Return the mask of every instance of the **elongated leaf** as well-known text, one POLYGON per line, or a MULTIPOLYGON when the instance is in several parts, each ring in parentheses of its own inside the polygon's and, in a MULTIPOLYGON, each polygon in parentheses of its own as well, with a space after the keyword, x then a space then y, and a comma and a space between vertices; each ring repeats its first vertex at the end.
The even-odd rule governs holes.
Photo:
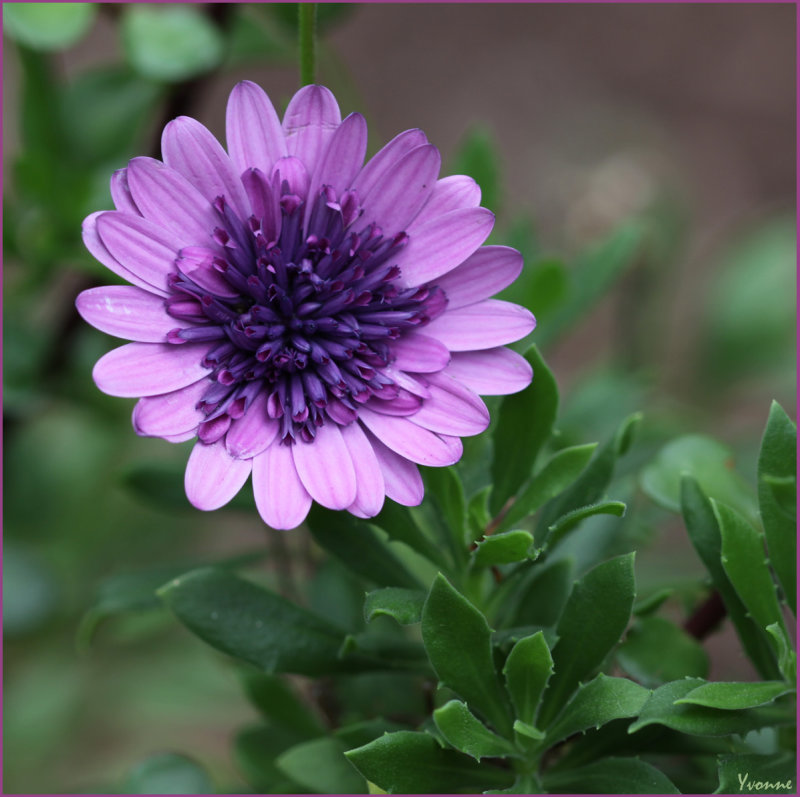
POLYGON ((472 709, 481 712, 501 733, 508 733, 511 727, 510 706, 495 670, 491 647, 491 631, 484 616, 439 573, 434 582, 423 609, 422 620, 422 637, 429 659, 440 681, 465 700, 472 709))
POLYGON ((477 547, 473 554, 473 559, 476 565, 485 566, 514 563, 529 558, 535 558, 537 554, 533 548, 533 536, 525 530, 513 530, 486 537, 477 543, 477 547))
POLYGON ((626 510, 626 504, 618 501, 606 501, 579 508, 572 511, 563 516, 550 526, 548 530, 548 543, 551 547, 557 545, 566 534, 578 526, 584 519, 601 514, 612 515, 618 517, 623 517, 626 510))
POLYGON ((797 671, 797 656, 786 628, 777 623, 767 626, 766 631, 772 640, 778 655, 778 663, 779 669, 785 680, 796 685, 797 671))
POLYGON ((171 753, 152 756, 138 765, 127 776, 123 791, 129 794, 205 794, 216 793, 208 774, 198 763, 186 756, 171 753))
POLYGON ((765 552, 763 536, 737 512, 730 507, 712 500, 712 504, 720 528, 721 538, 722 564, 732 584, 753 619, 763 628, 775 623, 783 626, 783 619, 765 552))
POLYGON ((601 673, 593 680, 581 686, 546 732, 545 746, 550 747, 574 734, 581 732, 593 727, 598 728, 614 720, 636 716, 651 694, 649 690, 625 678, 609 677, 601 673))
POLYGON ((461 549, 465 544, 466 503, 463 486, 457 471, 453 468, 425 468, 424 479, 426 487, 426 495, 430 495, 440 510, 441 518, 444 522, 451 544, 461 549))
POLYGON ((553 626, 557 623, 569 596, 572 586, 573 565, 570 559, 560 559, 549 564, 532 567, 526 584, 519 589, 518 601, 513 614, 510 619, 509 626, 528 625, 553 626))
POLYGON ((793 691, 790 685, 782 681, 767 681, 763 682, 716 682, 701 684, 683 697, 675 701, 676 704, 691 704, 726 710, 735 710, 752 708, 769 704, 779 697, 793 691))
POLYGON ((553 672, 553 660, 542 631, 517 641, 508 656, 503 671, 506 681, 506 685, 518 719, 527 725, 534 726, 541 697, 553 672))
POLYGON ((722 598, 744 649, 760 674, 767 679, 780 678, 780 673, 771 644, 764 633, 748 615, 745 607, 729 579, 721 562, 722 542, 718 522, 711 504, 694 478, 687 476, 681 481, 681 500, 683 517, 691 542, 709 573, 713 584, 722 598))
POLYGON ((656 689, 640 711, 639 718, 629 727, 629 733, 633 733, 649 725, 658 724, 687 734, 703 736, 724 736, 734 734, 745 734, 753 730, 777 724, 791 723, 795 714, 791 706, 779 705, 743 710, 725 710, 696 705, 676 703, 682 698, 705 683, 702 679, 688 678, 666 684, 656 689))
POLYGON ((327 794, 365 794, 367 785, 364 779, 345 757, 347 746, 341 739, 332 737, 323 737, 294 746, 282 753, 275 761, 276 768, 292 781, 299 784, 312 792, 327 794))
POLYGON ((422 590, 411 590, 394 587, 388 587, 371 592, 367 595, 364 605, 364 616, 367 623, 371 622, 376 616, 383 615, 390 616, 403 626, 420 622, 422 615, 422 610, 426 596, 422 590))
POLYGON ((722 794, 754 793, 783 794, 797 794, 796 778, 797 774, 796 757, 790 753, 782 753, 777 755, 740 754, 719 756, 718 763, 719 787, 715 793, 722 794))
POLYGON ((621 668, 629 675, 648 687, 659 686, 666 682, 685 677, 707 677, 709 668, 708 656, 702 646, 679 627, 665 618, 648 616, 636 623, 617 650, 616 659, 621 668))
POLYGON ((385 735, 366 745, 347 752, 346 756, 368 781, 390 793, 420 793, 424 794, 447 793, 480 793, 489 788, 508 788, 514 780, 513 772, 485 764, 481 765, 465 755, 451 750, 442 749, 433 737, 425 733, 403 731, 385 735))
POLYGON ((338 559, 350 570, 363 576, 372 582, 384 586, 396 586, 408 588, 420 588, 421 584, 408 570, 368 524, 346 513, 328 510, 318 505, 314 505, 307 518, 306 522, 317 544, 338 559))
POLYGON ((560 450, 549 460, 523 491, 522 490, 504 517, 499 527, 503 530, 509 528, 538 509, 572 484, 588 463, 597 447, 597 442, 585 445, 577 445, 560 450))
POLYGON ((769 551, 770 560, 783 590, 784 596, 792 610, 796 615, 796 558, 796 427, 777 402, 773 402, 762 441, 758 464, 758 492, 759 508, 769 551), (779 490, 788 493, 782 501, 776 487, 781 479, 785 480, 779 490), (794 488, 790 482, 794 478, 794 488))
POLYGON ((298 696, 284 678, 272 674, 253 671, 246 671, 242 676, 245 693, 252 704, 260 711, 262 715, 272 721, 275 725, 296 733, 302 738, 312 738, 323 734, 325 730, 320 720, 307 704, 298 696))
POLYGON ((602 563, 591 570, 575 583, 557 627, 558 641, 553 650, 555 672, 545 693, 539 720, 540 725, 545 726, 557 715, 562 706, 582 681, 590 677, 621 638, 630 617, 635 591, 633 567, 634 554, 630 553, 602 563))
POLYGON ((549 774, 544 777, 543 784, 548 793, 579 794, 676 794, 680 792, 663 773, 650 764, 635 758, 615 758, 611 757, 565 772, 549 774))
POLYGON ((338 653, 345 637, 343 632, 321 619, 267 590, 224 571, 208 568, 190 572, 170 582, 157 592, 169 609, 195 634, 216 649, 253 664, 269 672, 288 672, 307 675, 320 675, 350 669, 346 663, 339 660, 338 653))
POLYGON ((525 355, 533 368, 534 374, 533 381, 525 390, 503 399, 498 414, 498 421, 493 434, 494 454, 490 470, 493 486, 489 506, 493 515, 497 515, 506 503, 528 479, 531 474, 539 451, 550 436, 558 407, 558 390, 554 377, 534 345, 525 355))
POLYGON ((442 552, 420 528, 407 508, 392 501, 387 501, 379 515, 371 519, 371 523, 385 531, 389 535, 389 539, 402 542, 435 564, 445 568, 449 565, 447 559, 442 552))
POLYGON ((486 757, 497 757, 518 756, 519 752, 512 743, 489 730, 470 712, 466 704, 457 700, 453 700, 433 712, 433 719, 441 734, 453 747, 479 761, 486 757))

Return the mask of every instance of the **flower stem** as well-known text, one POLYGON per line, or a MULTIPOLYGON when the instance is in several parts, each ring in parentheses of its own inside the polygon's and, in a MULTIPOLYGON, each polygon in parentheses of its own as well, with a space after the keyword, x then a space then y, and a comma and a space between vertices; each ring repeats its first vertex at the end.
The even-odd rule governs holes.
POLYGON ((315 83, 315 57, 316 35, 316 3, 300 2, 298 6, 299 12, 299 46, 301 86, 315 83))

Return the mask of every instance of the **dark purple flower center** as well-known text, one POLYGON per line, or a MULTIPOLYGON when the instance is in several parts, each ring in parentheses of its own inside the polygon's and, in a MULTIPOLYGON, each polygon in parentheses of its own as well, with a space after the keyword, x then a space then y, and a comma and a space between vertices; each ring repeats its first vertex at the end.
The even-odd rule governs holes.
POLYGON ((317 427, 329 420, 343 425, 357 419, 357 406, 371 400, 393 400, 401 390, 382 370, 393 361, 389 343, 444 311, 447 297, 435 286, 404 288, 397 283, 400 271, 394 260, 409 238, 404 232, 388 237, 373 223, 359 224, 361 213, 355 192, 346 192, 339 198, 327 185, 318 192, 311 207, 276 178, 271 186, 257 170, 250 170, 244 179, 255 208, 264 212, 242 221, 221 196, 213 204, 221 222, 212 235, 225 253, 195 246, 181 251, 169 283, 168 312, 177 319, 193 323, 191 327, 173 330, 167 339, 176 345, 192 340, 212 342, 203 364, 212 369, 209 386, 198 407, 207 415, 197 434, 205 442, 212 442, 225 434, 232 420, 241 417, 259 394, 267 393, 266 415, 280 421, 280 437, 285 442, 312 441, 317 427))

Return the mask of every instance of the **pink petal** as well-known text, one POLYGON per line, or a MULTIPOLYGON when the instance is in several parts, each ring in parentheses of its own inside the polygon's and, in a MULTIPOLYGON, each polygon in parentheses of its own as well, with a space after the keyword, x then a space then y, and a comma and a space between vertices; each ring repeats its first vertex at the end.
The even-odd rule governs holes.
POLYGON ((334 96, 327 88, 316 85, 309 85, 302 88, 293 96, 288 105, 284 116, 283 125, 289 154, 297 156, 305 165, 309 174, 313 174, 319 164, 327 144, 341 121, 341 117, 338 105, 334 96))
POLYGON ((297 472, 304 486, 313 499, 324 506, 333 509, 345 509, 355 501, 357 490, 355 471, 349 451, 344 442, 338 424, 327 423, 317 428, 314 441, 310 443, 297 442, 292 447, 292 454, 297 472))
MULTIPOLYGON (((353 113, 346 117, 332 135, 318 167, 313 174, 308 195, 313 199, 323 185, 331 185, 338 196, 351 186, 354 178, 363 164, 367 146, 367 125, 363 116, 357 113, 353 113)), ((309 202, 308 209, 313 206, 309 202)))
POLYGON ((213 261, 217 254, 214 250, 203 247, 196 247, 192 246, 181 249, 176 260, 176 267, 180 272, 194 281, 197 285, 215 295, 230 298, 240 297, 240 292, 232 287, 213 266, 213 261))
POLYGON ((187 323, 178 321, 166 312, 163 299, 136 287, 126 286, 106 286, 83 291, 76 299, 76 308, 83 319, 96 328, 108 334, 138 342, 165 342, 166 334, 173 329, 185 327, 187 323))
POLYGON ((372 446, 384 479, 386 495, 397 503, 407 506, 416 506, 422 502, 424 495, 424 484, 416 465, 388 448, 370 433, 366 432, 368 439, 372 446))
POLYGON ((164 297, 168 295, 166 290, 154 286, 139 277, 121 264, 114 258, 100 238, 97 229, 97 219, 108 211, 101 211, 89 215, 84 221, 82 227, 82 236, 84 244, 92 255, 94 257, 111 271, 129 282, 150 292, 164 297))
POLYGON ((137 403, 133 412, 133 425, 136 433, 142 436, 169 437, 190 432, 194 435, 198 425, 205 420, 205 413, 195 408, 210 386, 209 380, 202 379, 183 388, 161 395, 143 397, 137 403))
POLYGON ((488 210, 479 207, 453 211, 419 225, 410 237, 408 245, 399 254, 397 262, 401 269, 401 278, 407 286, 416 286, 435 279, 456 267, 472 254, 487 239, 494 223, 494 215, 488 210))
POLYGON ((266 413, 267 393, 261 393, 253 401, 244 416, 234 421, 226 437, 226 445, 230 454, 237 458, 252 458, 264 451, 274 440, 277 435, 279 427, 279 421, 269 418, 266 413))
POLYGON ((507 348, 495 348, 481 351, 455 352, 450 363, 444 372, 468 387, 476 393, 483 395, 503 395, 515 393, 527 387, 532 380, 532 368, 526 359, 519 354, 507 348))
POLYGON ((354 467, 357 488, 355 501, 347 508, 350 512, 361 517, 373 517, 379 513, 384 503, 385 491, 384 480, 380 466, 371 444, 358 423, 353 423, 339 428, 354 467))
POLYGON ((306 199, 309 191, 310 179, 309 173, 305 165, 299 158, 292 156, 286 156, 276 161, 271 171, 269 182, 271 186, 274 177, 278 174, 279 186, 285 181, 289 187, 289 192, 306 199))
POLYGON ((378 414, 362 406, 359 410, 359 420, 382 442, 396 453, 407 459, 419 464, 434 466, 442 466, 454 464, 460 458, 463 451, 460 441, 456 438, 449 437, 445 439, 436 434, 413 423, 409 418, 378 414))
POLYGON ((222 195, 242 219, 247 219, 251 214, 250 206, 240 179, 241 170, 237 172, 225 151, 209 130, 191 117, 181 116, 168 123, 163 132, 161 141, 164 163, 182 175, 210 202, 222 195))
POLYGON ((483 246, 460 265, 437 280, 438 286, 446 292, 449 311, 490 297, 502 290, 514 281, 520 275, 523 265, 522 255, 515 249, 503 246, 483 246))
POLYGON ((240 176, 247 168, 257 168, 265 174, 269 174, 275 160, 288 154, 284 133, 275 110, 266 93, 255 83, 248 81, 242 81, 235 86, 230 95, 226 112, 226 137, 228 150, 231 159, 240 176))
POLYGON ((437 148, 430 144, 424 144, 412 150, 386 170, 381 179, 366 195, 362 196, 362 203, 367 221, 374 221, 387 232, 392 233, 404 230, 417 215, 428 200, 441 166, 441 157, 437 148))
POLYGON ((204 511, 215 510, 227 504, 239 491, 247 480, 252 468, 251 460, 234 460, 227 452, 223 443, 219 442, 209 445, 199 442, 195 444, 188 460, 185 475, 185 488, 188 499, 193 506, 204 511))
POLYGON ((258 511, 265 523, 276 529, 292 529, 302 523, 309 511, 312 501, 296 471, 290 446, 275 442, 252 460, 253 466, 253 487, 255 500, 258 511))
POLYGON ((489 426, 490 417, 487 408, 477 395, 450 377, 439 374, 429 376, 431 398, 424 401, 419 411, 408 419, 412 422, 436 433, 459 436, 469 436, 481 433, 489 426))
POLYGON ((175 435, 164 435, 160 437, 167 442, 176 444, 188 441, 196 436, 196 430, 188 430, 190 431, 175 435))
POLYGON ((390 350, 394 358, 394 366, 405 371, 424 373, 437 372, 444 368, 450 360, 450 353, 446 346, 434 338, 418 333, 410 333, 390 343, 390 350))
POLYGON ((152 158, 138 157, 130 161, 127 171, 128 181, 133 199, 143 215, 166 230, 174 236, 177 250, 184 246, 209 244, 215 227, 219 226, 219 220, 209 201, 184 177, 173 169, 152 158))
POLYGON ((422 405, 423 399, 405 390, 401 390, 398 396, 392 399, 381 399, 374 396, 367 401, 364 406, 378 413, 401 416, 409 416, 415 414, 422 405))
POLYGON ((135 397, 159 395, 183 388, 207 376, 210 370, 200 364, 209 348, 208 343, 174 345, 149 343, 130 343, 110 351, 97 362, 93 370, 93 377, 99 389, 107 394, 120 397, 135 397))
POLYGON ((355 180, 352 187, 358 192, 361 197, 365 197, 375 186, 382 183, 385 175, 406 153, 428 142, 425 134, 420 129, 412 129, 400 133, 380 150, 368 161, 355 180))
POLYGON ((145 218, 134 216, 116 211, 102 213, 96 221, 98 235, 112 256, 127 269, 151 286, 160 290, 165 290, 167 286, 167 276, 175 271, 175 262, 177 252, 168 234, 155 224, 145 218))
POLYGON ((118 170, 113 173, 110 181, 110 190, 113 201, 117 210, 134 215, 140 216, 141 214, 132 197, 127 179, 127 170, 123 168, 118 170))
POLYGON ((465 175, 453 175, 441 179, 436 182, 429 200, 415 221, 409 229, 409 234, 423 224, 447 213, 457 210, 479 207, 481 198, 481 190, 475 180, 465 175))
POLYGON ((446 312, 425 326, 425 333, 438 339, 452 351, 482 350, 514 342, 526 336, 535 328, 536 322, 530 311, 518 305, 500 300, 488 299, 477 303, 446 312))

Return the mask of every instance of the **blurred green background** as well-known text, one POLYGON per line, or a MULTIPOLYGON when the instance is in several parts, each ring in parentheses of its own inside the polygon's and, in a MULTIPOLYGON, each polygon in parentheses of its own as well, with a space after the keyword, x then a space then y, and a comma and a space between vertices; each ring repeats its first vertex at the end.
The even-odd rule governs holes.
MULTIPOLYGON (((646 464, 671 435, 711 433, 733 453, 742 476, 751 485, 759 438, 772 397, 789 410, 795 405, 795 7, 788 5, 324 5, 320 7, 319 80, 334 91, 344 112, 360 109, 369 119, 371 152, 402 129, 420 126, 442 150, 447 172, 464 171, 476 177, 499 220, 492 241, 520 247, 528 265, 512 297, 531 306, 540 323, 534 337, 559 380, 565 411, 558 425, 566 444, 607 438, 624 414, 645 411, 645 441, 631 470, 646 464)), ((195 115, 222 138, 226 95, 237 79, 259 81, 281 110, 297 86, 295 4, 4 4, 4 563, 4 793, 116 791, 125 788, 125 775, 143 756, 177 749, 205 762, 217 782, 244 789, 228 749, 233 730, 253 716, 230 664, 204 648, 161 611, 131 612, 102 621, 124 589, 120 573, 267 551, 259 572, 285 590, 276 567, 308 543, 302 533, 276 536, 246 505, 208 516, 191 509, 182 496, 179 474, 190 446, 135 438, 128 419, 133 402, 103 397, 91 382, 91 365, 115 342, 79 321, 72 302, 79 291, 112 279, 82 248, 79 225, 88 212, 109 207, 108 176, 135 154, 157 155, 160 129, 177 114, 195 115), (91 641, 86 613, 94 604, 97 627, 91 641)), ((639 560, 639 576, 650 584, 695 580, 701 573, 674 518, 653 509, 630 534, 651 545, 639 560)), ((716 677, 737 672, 724 636, 711 644, 716 677)), ((161 584, 171 571, 159 570, 151 577, 161 584)), ((627 488, 642 502, 635 479, 627 488)))

